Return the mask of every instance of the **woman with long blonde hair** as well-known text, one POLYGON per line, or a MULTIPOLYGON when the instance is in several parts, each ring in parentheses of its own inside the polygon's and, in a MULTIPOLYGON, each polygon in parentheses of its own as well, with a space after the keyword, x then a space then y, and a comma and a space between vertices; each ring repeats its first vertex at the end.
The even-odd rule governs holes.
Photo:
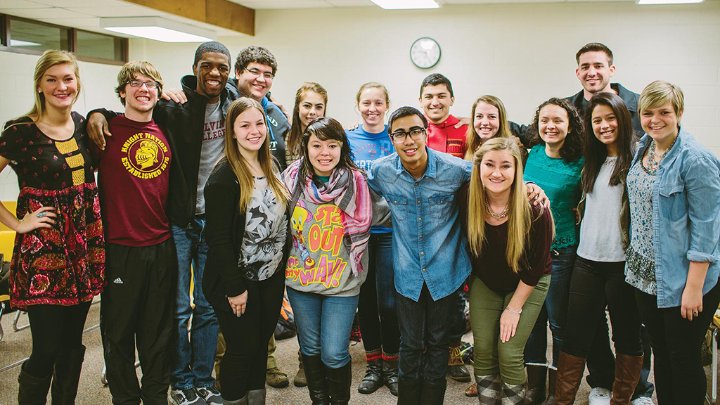
POLYGON ((48 50, 39 59, 35 67, 34 82, 35 103, 29 114, 7 123, 0 139, 0 172, 9 164, 17 174, 20 191, 17 203, 17 217, 0 203, 0 222, 17 232, 11 265, 10 288, 11 306, 28 312, 33 343, 31 356, 22 366, 19 377, 18 404, 44 404, 52 379, 52 403, 67 404, 75 402, 85 349, 81 342, 83 329, 92 298, 103 291, 105 269, 104 240, 97 187, 82 116, 71 110, 81 90, 78 64, 74 56, 66 51, 48 50))
POLYGON ((482 95, 473 104, 471 110, 471 125, 468 125, 466 137, 466 143, 467 147, 465 155, 465 160, 472 160, 475 152, 487 140, 497 137, 507 138, 512 137, 505 107, 501 100, 497 97, 492 95, 482 95))
POLYGON ((204 294, 214 309, 226 343, 226 351, 220 365, 221 394, 226 404, 265 404, 265 375, 267 356, 267 343, 273 333, 282 301, 284 285, 284 266, 290 246, 289 227, 288 195, 271 156, 266 118, 261 105, 252 99, 243 97, 233 102, 227 112, 224 152, 225 156, 214 169, 205 187, 206 214, 207 218, 206 232, 209 249, 203 281, 204 294))
POLYGON ((480 404, 493 404, 502 397, 503 403, 523 404, 526 380, 523 359, 524 347, 543 304, 549 284, 550 260, 549 248, 553 238, 553 221, 549 209, 539 206, 531 206, 526 197, 527 193, 523 180, 523 167, 520 149, 511 138, 494 138, 485 142, 475 153, 469 189, 464 214, 472 266, 470 297, 470 311, 474 342, 474 365, 480 404))

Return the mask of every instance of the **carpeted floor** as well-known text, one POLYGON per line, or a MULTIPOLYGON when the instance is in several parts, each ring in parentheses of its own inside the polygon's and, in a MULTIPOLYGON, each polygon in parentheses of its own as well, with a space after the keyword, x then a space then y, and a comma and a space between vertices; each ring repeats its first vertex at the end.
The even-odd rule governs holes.
MULTIPOLYGON (((87 320, 84 340, 87 350, 77 401, 77 405, 111 404, 110 393, 101 381, 103 364, 102 347, 98 325, 99 319, 99 302, 92 306, 87 320)), ((31 348, 30 329, 15 332, 11 329, 15 313, 3 316, 1 324, 6 336, 0 343, 0 405, 13 405, 17 403, 17 378, 19 371, 19 364, 29 355, 31 348)), ((351 352, 353 359, 353 380, 351 404, 374 405, 395 404, 396 400, 385 387, 371 395, 358 394, 356 388, 364 374, 364 354, 361 343, 351 346, 351 352)), ((289 388, 281 389, 268 388, 267 403, 281 405, 310 404, 306 388, 298 388, 291 385, 289 388)), ((297 369, 297 356, 298 344, 296 338, 278 341, 277 359, 281 369, 292 379, 297 369)), ((463 393, 468 384, 449 380, 445 400, 445 404, 476 404, 478 399, 465 397, 463 393)), ((588 387, 584 382, 578 394, 577 404, 587 404, 588 387)), ((27 323, 27 316, 22 314, 20 324, 27 323)), ((471 342, 471 335, 467 334, 464 339, 471 342)))

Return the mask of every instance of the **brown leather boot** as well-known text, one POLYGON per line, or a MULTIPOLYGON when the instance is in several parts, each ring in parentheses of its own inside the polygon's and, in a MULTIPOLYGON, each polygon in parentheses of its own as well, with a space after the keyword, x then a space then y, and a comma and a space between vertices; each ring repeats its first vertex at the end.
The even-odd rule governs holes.
POLYGON ((527 373, 527 388, 525 394, 526 403, 534 405, 542 403, 546 397, 547 366, 542 365, 526 365, 527 373))
POLYGON ((585 366, 585 358, 577 357, 561 351, 558 363, 557 377, 555 395, 555 403, 559 405, 572 405, 575 400, 576 394, 582 378, 585 366))
POLYGON ((612 389, 611 405, 626 405, 630 404, 633 392, 639 380, 641 370, 643 361, 643 356, 636 356, 621 354, 616 354, 615 369, 615 377, 612 389))

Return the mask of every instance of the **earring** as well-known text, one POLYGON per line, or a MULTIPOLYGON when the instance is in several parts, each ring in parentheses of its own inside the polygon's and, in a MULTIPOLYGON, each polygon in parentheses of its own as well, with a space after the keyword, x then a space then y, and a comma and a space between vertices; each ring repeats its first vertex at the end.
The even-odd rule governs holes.
POLYGON ((40 89, 38 89, 38 93, 42 93, 42 90, 40 89))

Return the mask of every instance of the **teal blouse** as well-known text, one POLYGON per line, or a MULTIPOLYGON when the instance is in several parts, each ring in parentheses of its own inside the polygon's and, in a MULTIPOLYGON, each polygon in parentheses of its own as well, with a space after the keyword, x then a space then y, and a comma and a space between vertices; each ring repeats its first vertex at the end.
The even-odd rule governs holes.
POLYGON ((537 144, 530 150, 526 164, 524 176, 525 181, 533 182, 543 189, 550 201, 552 214, 554 218, 556 235, 552 245, 552 249, 558 249, 573 246, 578 244, 579 229, 576 225, 576 218, 575 209, 581 197, 581 171, 585 160, 581 156, 577 161, 567 162, 561 158, 550 158, 545 151, 545 145, 537 144))

